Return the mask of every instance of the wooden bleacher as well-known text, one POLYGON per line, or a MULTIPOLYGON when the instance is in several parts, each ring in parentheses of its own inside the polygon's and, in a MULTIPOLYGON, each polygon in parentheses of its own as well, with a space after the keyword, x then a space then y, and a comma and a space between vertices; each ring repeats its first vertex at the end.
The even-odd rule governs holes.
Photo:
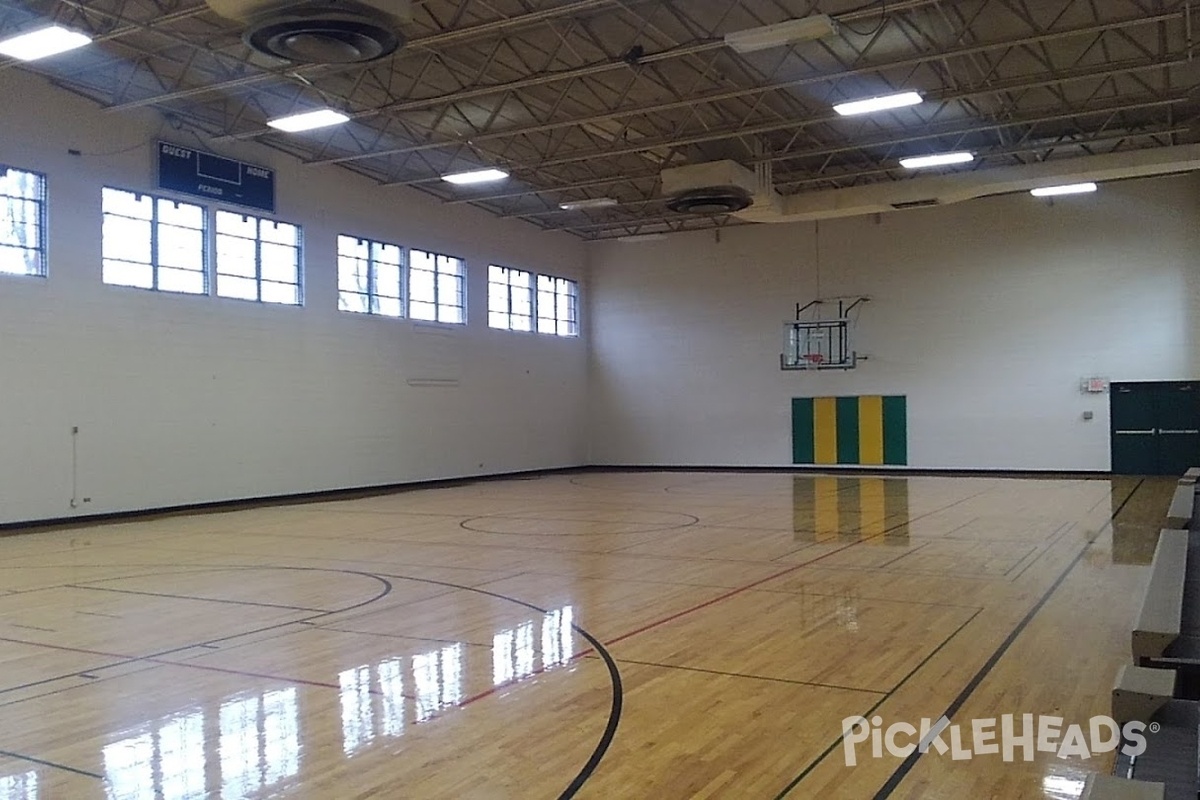
POLYGON ((1179 481, 1174 493, 1167 516, 1166 527, 1177 529, 1186 529, 1190 527, 1192 521, 1196 488, 1196 479, 1189 479, 1185 477, 1179 481))
POLYGON ((1162 800, 1166 797, 1164 784, 1132 780, 1094 773, 1088 777, 1080 800, 1162 800))
POLYGON ((1151 566, 1151 574, 1131 637, 1133 659, 1136 664, 1143 665, 1147 660, 1161 657, 1180 638, 1186 571, 1189 552, 1189 533, 1185 530, 1163 529, 1160 534, 1151 566))
POLYGON ((1146 733, 1146 752, 1133 758, 1118 752, 1113 775, 1097 777, 1087 783, 1082 798, 1162 798, 1166 800, 1196 800, 1200 795, 1200 527, 1194 497, 1200 478, 1200 468, 1191 468, 1179 482, 1168 513, 1167 528, 1160 533, 1142 602, 1130 637, 1134 664, 1121 668, 1112 693, 1113 718, 1121 725, 1133 719, 1160 726, 1155 734, 1146 733))

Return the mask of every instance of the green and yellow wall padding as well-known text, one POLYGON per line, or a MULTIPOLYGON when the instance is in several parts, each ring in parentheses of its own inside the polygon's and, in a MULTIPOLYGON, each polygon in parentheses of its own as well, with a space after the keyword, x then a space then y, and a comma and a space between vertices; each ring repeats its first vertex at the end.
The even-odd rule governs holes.
POLYGON ((793 464, 865 465, 907 465, 907 413, 905 396, 873 396, 796 398, 792 402, 793 464))

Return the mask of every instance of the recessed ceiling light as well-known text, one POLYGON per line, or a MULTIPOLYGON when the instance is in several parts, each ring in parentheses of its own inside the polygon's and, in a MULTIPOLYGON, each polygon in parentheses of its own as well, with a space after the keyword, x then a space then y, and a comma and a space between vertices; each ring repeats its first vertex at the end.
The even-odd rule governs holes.
POLYGON ((907 169, 920 169, 971 162, 976 158, 972 152, 952 152, 925 156, 905 158, 900 160, 901 166, 907 169))
POLYGON ((924 98, 917 92, 910 91, 843 103, 834 106, 834 110, 839 114, 845 116, 857 115, 895 109, 920 104, 924 98))
POLYGON ((0 54, 24 61, 32 61, 66 52, 90 44, 91 38, 86 35, 57 26, 51 26, 46 28, 12 37, 0 42, 0 54))
POLYGON ((567 211, 572 211, 593 209, 609 207, 617 205, 618 201, 614 198, 602 197, 580 200, 563 202, 559 206, 560 209, 567 211))
POLYGON ((780 46, 807 41, 814 41, 831 36, 837 32, 837 24, 830 16, 821 14, 809 16, 751 29, 729 33, 724 37, 725 44, 737 53, 748 53, 780 46))
POLYGON ((350 120, 345 114, 328 109, 320 110, 292 115, 267 122, 268 126, 290 133, 300 132, 342 124, 350 120))
POLYGON ((1097 191, 1097 184, 1093 182, 1088 182, 1084 183, 1072 184, 1036 188, 1031 190, 1031 194, 1036 197, 1048 197, 1064 195, 1089 193, 1097 191))
POLYGON ((508 173, 501 170, 491 168, 445 175, 441 178, 447 182, 458 185, 466 185, 498 181, 508 177, 508 173))

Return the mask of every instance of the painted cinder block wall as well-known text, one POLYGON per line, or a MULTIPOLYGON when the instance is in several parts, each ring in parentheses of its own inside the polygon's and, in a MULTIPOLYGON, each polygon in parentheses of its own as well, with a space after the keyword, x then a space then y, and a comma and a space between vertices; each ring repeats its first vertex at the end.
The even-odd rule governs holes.
POLYGON ((49 278, 0 276, 0 523, 432 479, 579 465, 586 461, 586 337, 564 339, 488 329, 486 270, 490 262, 583 281, 585 253, 579 241, 461 206, 448 206, 413 190, 379 187, 342 169, 304 167, 291 158, 261 146, 222 147, 219 153, 277 169, 278 218, 304 226, 305 307, 281 307, 213 297, 179 296, 101 284, 101 186, 154 190, 154 141, 159 137, 198 147, 196 139, 164 127, 155 114, 103 114, 95 105, 18 70, 0 71, 0 104, 26 113, 0 115, 0 163, 44 172, 49 188, 49 278), (453 329, 337 311, 335 239, 342 232, 466 257, 469 325, 453 329), (79 426, 75 492, 92 502, 72 510, 72 426, 79 426), (413 387, 410 379, 457 379, 458 387, 413 387))
POLYGON ((1108 396, 1081 394, 1080 378, 1099 375, 1122 381, 1200 378, 1197 342, 1200 305, 1200 177, 1189 175, 1106 184, 1097 194, 1047 202, 1023 194, 887 215, 813 223, 745 226, 637 243, 604 242, 591 245, 591 461, 598 464, 665 465, 790 465, 790 399, 802 396, 905 395, 908 399, 909 465, 924 468, 1031 470, 1107 470, 1110 466, 1108 396), (870 295, 856 331, 856 348, 870 358, 853 372, 780 372, 783 321, 794 317, 795 304, 821 296, 870 295))

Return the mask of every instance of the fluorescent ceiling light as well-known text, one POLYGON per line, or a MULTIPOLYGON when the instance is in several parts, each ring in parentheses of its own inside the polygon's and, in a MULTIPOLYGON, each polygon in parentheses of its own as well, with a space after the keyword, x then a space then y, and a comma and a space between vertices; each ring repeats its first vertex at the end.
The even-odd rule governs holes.
POLYGON ((90 44, 91 38, 86 35, 57 26, 53 26, 9 38, 0 43, 0 54, 24 61, 32 61, 66 52, 90 44))
POLYGON ((1031 190, 1031 194, 1036 197, 1048 197, 1064 195, 1089 193, 1097 191, 1097 184, 1093 182, 1063 185, 1038 188, 1031 190))
POLYGON ((614 206, 619 203, 615 198, 601 197, 581 200, 564 202, 559 205, 559 208, 566 211, 573 211, 602 208, 614 206))
POLYGON ((837 33, 837 23, 827 15, 813 15, 752 29, 729 33, 725 37, 725 44, 738 53, 747 53, 800 42, 819 40, 837 33))
POLYGON ((317 111, 302 113, 268 121, 268 126, 287 132, 293 133, 322 128, 345 123, 350 120, 347 115, 328 109, 323 109, 317 111))
POLYGON ((620 236, 617 240, 624 243, 639 243, 664 240, 668 237, 663 233, 652 233, 646 234, 620 236))
POLYGON ((840 115, 848 116, 871 113, 916 105, 922 102, 922 96, 916 92, 905 92, 843 103, 834 106, 834 110, 840 115))
POLYGON ((502 180, 508 177, 508 173, 497 169, 482 169, 473 171, 445 175, 441 178, 447 182, 459 185, 466 185, 497 181, 502 180))
POLYGON ((925 156, 905 158, 900 160, 901 166, 907 169, 918 169, 971 162, 976 158, 972 152, 952 152, 925 156))

